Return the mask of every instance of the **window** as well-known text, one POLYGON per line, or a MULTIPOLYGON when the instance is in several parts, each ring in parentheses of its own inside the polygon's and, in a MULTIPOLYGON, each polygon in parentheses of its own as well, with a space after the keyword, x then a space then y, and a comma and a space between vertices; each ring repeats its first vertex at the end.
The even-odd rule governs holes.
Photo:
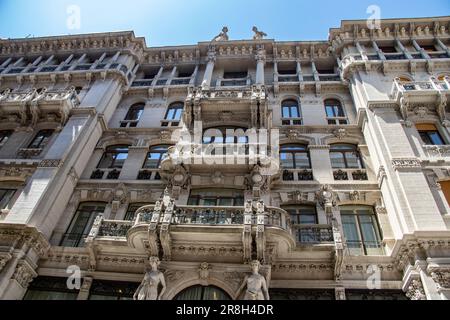
POLYGON ((364 166, 358 150, 357 151, 357 146, 353 145, 343 144, 335 144, 330 146, 330 156, 332 168, 337 169, 360 169, 364 168, 364 166))
POLYGON ((232 300, 226 292, 219 288, 214 286, 207 286, 195 285, 197 286, 190 287, 184 290, 177 295, 173 300, 232 300))
POLYGON ((378 255, 383 254, 381 243, 381 236, 377 220, 373 210, 371 207, 357 206, 344 206, 340 208, 343 229, 345 238, 346 238, 347 248, 352 255, 378 255))
POLYGON ((224 72, 224 74, 223 78, 226 79, 237 79, 246 78, 248 74, 245 70, 244 72, 224 72))
POLYGON ((168 149, 171 146, 165 145, 162 145, 158 146, 154 146, 150 148, 150 152, 147 154, 147 158, 144 164, 143 168, 146 169, 158 169, 163 159, 165 159, 167 155, 168 149))
POLYGON ((348 122, 346 118, 342 104, 338 100, 334 99, 328 99, 324 102, 326 114, 328 124, 332 125, 347 124, 348 124, 348 122))
POLYGON ((181 121, 182 113, 184 108, 184 104, 180 102, 178 102, 170 105, 166 113, 165 117, 165 121, 162 122, 162 126, 178 126, 180 121, 181 121))
POLYGON ((442 137, 434 124, 417 124, 416 127, 422 140, 425 145, 445 145, 445 143, 442 137))
POLYGON ((291 206, 287 207, 283 207, 290 215, 292 224, 317 224, 318 222, 317 216, 316 207, 312 206, 291 206))
POLYGON ((140 208, 147 205, 150 205, 150 203, 131 203, 133 204, 129 204, 125 216, 123 220, 130 221, 134 221, 136 217, 136 211, 140 208))
POLYGON ((98 215, 102 215, 106 207, 106 203, 96 202, 86 202, 80 204, 69 226, 65 235, 64 235, 60 245, 68 247, 80 247, 84 245, 84 241, 85 237, 89 234, 93 223, 95 219, 98 215))
POLYGON ((125 121, 121 121, 121 127, 136 127, 142 114, 144 110, 145 105, 143 104, 136 104, 132 106, 131 106, 128 111, 124 120, 125 121))
POLYGON ((397 53, 397 49, 393 46, 379 46, 379 49, 384 53, 397 53))
POLYGON ((16 191, 15 189, 0 189, 0 210, 3 209, 8 209, 12 199, 16 191))
POLYGON ((139 286, 139 283, 130 282, 98 280, 93 280, 89 293, 89 300, 132 300, 134 294, 139 286))
POLYGON ((3 130, 1 131, 0 132, 0 148, 4 146, 5 144, 9 139, 9 138, 13 132, 12 130, 3 130))
POLYGON ((105 169, 110 168, 114 168, 118 169, 122 168, 124 163, 128 156, 128 146, 124 145, 119 145, 117 146, 113 146, 107 147, 97 167, 97 168, 101 168, 105 169))
POLYGON ((285 125, 302 125, 302 121, 298 102, 294 100, 286 100, 282 102, 282 124, 285 125))
POLYGON ((49 141, 54 131, 52 130, 42 130, 38 132, 38 133, 31 142, 28 146, 29 149, 44 149, 47 144, 49 141))
POLYGON ((63 277, 59 278, 55 277, 39 276, 32 281, 23 299, 24 300, 76 300, 78 296, 79 290, 75 289, 70 290, 67 286, 67 278, 63 277))
POLYGON ((282 145, 280 151, 280 160, 282 168, 287 169, 310 169, 311 165, 308 151, 306 145, 282 145))
POLYGON ((244 199, 243 192, 238 190, 219 190, 215 191, 207 190, 196 190, 192 191, 188 200, 188 205, 207 206, 244 206, 244 199))
POLYGON ((441 189, 449 206, 450 206, 450 180, 446 181, 440 181, 439 183, 441 187, 441 189))

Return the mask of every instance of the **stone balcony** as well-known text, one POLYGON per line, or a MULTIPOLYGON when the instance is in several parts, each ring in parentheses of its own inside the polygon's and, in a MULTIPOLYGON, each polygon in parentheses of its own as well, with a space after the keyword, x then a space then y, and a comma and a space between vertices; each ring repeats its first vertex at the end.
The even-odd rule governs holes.
POLYGON ((400 103, 402 98, 405 98, 412 102, 417 103, 433 103, 437 102, 440 94, 444 94, 446 95, 450 94, 450 80, 447 76, 445 79, 441 81, 435 79, 431 79, 426 81, 402 81, 398 78, 394 80, 390 95, 392 99, 399 103, 400 103))
POLYGON ((34 126, 39 120, 52 121, 58 121, 63 125, 68 119, 70 111, 79 105, 79 100, 74 87, 69 89, 49 90, 45 88, 39 91, 35 89, 20 91, 13 91, 7 90, 0 94, 0 114, 10 121, 16 121, 24 124, 30 121, 34 126))

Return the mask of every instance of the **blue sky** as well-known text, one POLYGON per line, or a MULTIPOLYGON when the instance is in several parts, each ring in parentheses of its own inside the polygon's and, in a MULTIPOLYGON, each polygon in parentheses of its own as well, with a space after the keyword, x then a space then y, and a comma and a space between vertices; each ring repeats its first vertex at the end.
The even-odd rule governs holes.
POLYGON ((450 15, 450 0, 342 0, 338 1, 326 0, 276 0, 130 0, 0 0, 0 38, 21 38, 29 35, 34 36, 59 35, 83 33, 134 30, 137 36, 144 36, 149 46, 192 44, 209 40, 219 33, 223 25, 227 25, 230 30, 229 35, 231 39, 248 39, 252 37, 251 27, 255 25, 268 34, 270 38, 281 41, 288 40, 327 40, 329 28, 339 26, 342 19, 367 19, 371 14, 366 12, 370 5, 380 6, 381 18, 394 18, 450 15), (80 29, 69 29, 67 25, 68 15, 67 8, 71 5, 77 5, 80 9, 80 29))

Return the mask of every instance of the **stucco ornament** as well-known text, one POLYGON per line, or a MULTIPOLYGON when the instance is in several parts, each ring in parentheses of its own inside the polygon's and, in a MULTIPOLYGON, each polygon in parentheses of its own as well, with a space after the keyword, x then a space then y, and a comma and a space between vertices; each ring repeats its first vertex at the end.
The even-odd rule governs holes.
POLYGON ((222 30, 218 35, 214 37, 212 41, 228 41, 229 39, 228 34, 227 34, 229 30, 228 29, 225 25, 222 30))
POLYGON ((256 26, 253 26, 252 31, 255 33, 253 37, 254 40, 260 40, 267 36, 267 34, 261 31, 260 32, 256 26))
POLYGON ((253 260, 250 265, 252 270, 252 275, 245 277, 243 282, 237 293, 240 294, 244 287, 246 287, 246 292, 243 300, 270 300, 267 284, 265 277, 258 273, 261 265, 258 260, 253 260))
POLYGON ((149 263, 151 267, 151 271, 147 271, 145 275, 143 280, 136 291, 133 297, 134 300, 159 300, 164 293, 166 289, 166 285, 165 280, 163 273, 158 270, 160 262, 159 258, 153 256, 149 258, 149 263), (160 285, 163 286, 161 290, 158 295, 158 289, 160 285))

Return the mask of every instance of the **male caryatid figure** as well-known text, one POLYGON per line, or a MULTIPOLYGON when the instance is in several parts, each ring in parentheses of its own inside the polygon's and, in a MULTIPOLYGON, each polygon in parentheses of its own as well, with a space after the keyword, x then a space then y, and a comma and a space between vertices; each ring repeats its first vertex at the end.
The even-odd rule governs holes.
POLYGON ((226 26, 224 26, 221 33, 220 33, 216 36, 213 38, 212 42, 217 41, 228 41, 229 39, 228 34, 227 34, 229 30, 228 29, 226 26))
POLYGON ((251 262, 252 275, 246 276, 241 286, 238 291, 238 297, 245 286, 247 287, 246 292, 243 300, 270 300, 268 289, 265 277, 259 274, 259 270, 261 265, 259 261, 255 260, 251 262))
POLYGON ((136 291, 133 297, 134 300, 159 300, 164 293, 166 289, 166 285, 163 273, 158 270, 158 268, 160 261, 158 257, 150 257, 149 262, 151 270, 146 272, 143 280, 136 291), (158 288, 161 283, 162 288, 160 293, 158 295, 158 288))

